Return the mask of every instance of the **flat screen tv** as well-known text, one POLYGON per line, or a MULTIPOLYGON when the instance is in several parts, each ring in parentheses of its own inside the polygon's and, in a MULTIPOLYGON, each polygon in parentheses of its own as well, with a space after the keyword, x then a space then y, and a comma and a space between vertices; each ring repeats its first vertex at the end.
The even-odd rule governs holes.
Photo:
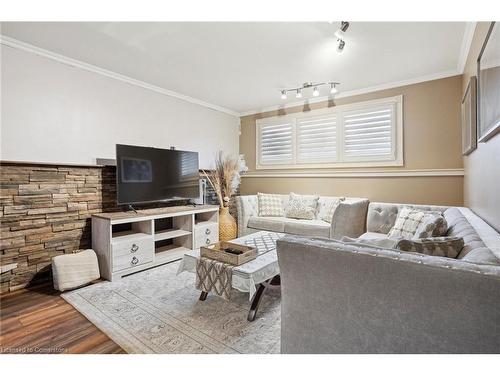
POLYGON ((117 144, 116 153, 117 171, 116 175, 117 187, 117 204, 128 204, 154 202, 167 200, 190 199, 199 198, 199 165, 197 152, 134 146, 117 144))

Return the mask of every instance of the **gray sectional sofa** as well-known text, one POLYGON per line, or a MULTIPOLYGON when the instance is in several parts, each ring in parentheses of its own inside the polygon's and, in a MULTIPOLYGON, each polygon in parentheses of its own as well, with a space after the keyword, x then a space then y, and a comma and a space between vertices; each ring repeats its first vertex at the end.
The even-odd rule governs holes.
MULTIPOLYGON (((236 196, 236 202, 238 214, 238 235, 239 237, 262 230, 308 236, 315 236, 339 239, 344 236, 357 237, 364 233, 367 208, 369 203, 368 199, 364 198, 347 198, 341 202, 335 211, 331 224, 327 222, 317 219, 311 220, 305 220, 282 217, 262 217, 258 216, 258 204, 257 195, 236 196)), ((316 217, 319 212, 322 205, 330 198, 338 198, 334 197, 319 196, 318 205, 316 211, 316 217)), ((287 204, 289 195, 280 195, 284 209, 287 204)))
MULTIPOLYGON (((333 239, 287 236, 278 241, 277 249, 282 281, 282 325, 281 337, 282 353, 500 353, 500 234, 466 207, 413 206, 420 209, 442 211, 448 223, 448 236, 464 237, 464 246, 456 259, 382 248, 361 243, 345 243, 333 239)), ((403 205, 383 203, 370 203, 367 214, 367 231, 362 238, 384 238, 394 224, 398 211, 403 205)))

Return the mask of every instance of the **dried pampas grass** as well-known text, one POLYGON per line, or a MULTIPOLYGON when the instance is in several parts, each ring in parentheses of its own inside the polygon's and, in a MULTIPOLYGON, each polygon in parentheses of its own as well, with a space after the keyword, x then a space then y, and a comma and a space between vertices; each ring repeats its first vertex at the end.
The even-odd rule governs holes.
POLYGON ((217 195, 221 207, 227 207, 231 196, 234 195, 240 183, 240 176, 241 162, 239 158, 231 155, 224 155, 222 151, 219 151, 215 160, 215 169, 208 172, 204 171, 203 172, 217 195))

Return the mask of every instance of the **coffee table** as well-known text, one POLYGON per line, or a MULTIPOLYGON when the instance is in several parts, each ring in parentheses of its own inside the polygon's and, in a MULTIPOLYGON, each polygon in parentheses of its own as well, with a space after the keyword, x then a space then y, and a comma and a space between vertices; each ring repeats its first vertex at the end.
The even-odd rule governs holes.
MULTIPOLYGON (((256 247, 258 253, 257 258, 242 265, 233 267, 232 278, 232 288, 245 293, 249 293, 249 300, 251 300, 251 304, 247 319, 252 322, 255 319, 262 297, 266 289, 270 289, 279 287, 279 269, 276 248, 276 240, 284 236, 286 234, 265 231, 261 231, 235 239, 229 242, 256 247)), ((200 257, 200 251, 197 250, 184 255, 178 270, 177 275, 185 271, 189 272, 196 273, 196 269, 197 261, 200 257)), ((204 301, 207 296, 207 292, 201 292, 199 300, 204 301)))

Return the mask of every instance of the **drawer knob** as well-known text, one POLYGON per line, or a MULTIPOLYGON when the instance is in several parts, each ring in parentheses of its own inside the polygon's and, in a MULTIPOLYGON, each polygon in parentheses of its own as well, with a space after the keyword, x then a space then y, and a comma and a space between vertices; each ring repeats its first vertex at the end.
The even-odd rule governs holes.
POLYGON ((131 252, 133 253, 137 251, 139 248, 136 244, 133 244, 131 248, 131 252))
POLYGON ((139 261, 138 258, 134 257, 133 256, 131 263, 132 265, 136 265, 139 261))
POLYGON ((211 242, 209 238, 206 239, 206 244, 210 244, 210 242, 211 242))
POLYGON ((207 228, 205 232, 208 236, 211 232, 211 230, 207 228))

